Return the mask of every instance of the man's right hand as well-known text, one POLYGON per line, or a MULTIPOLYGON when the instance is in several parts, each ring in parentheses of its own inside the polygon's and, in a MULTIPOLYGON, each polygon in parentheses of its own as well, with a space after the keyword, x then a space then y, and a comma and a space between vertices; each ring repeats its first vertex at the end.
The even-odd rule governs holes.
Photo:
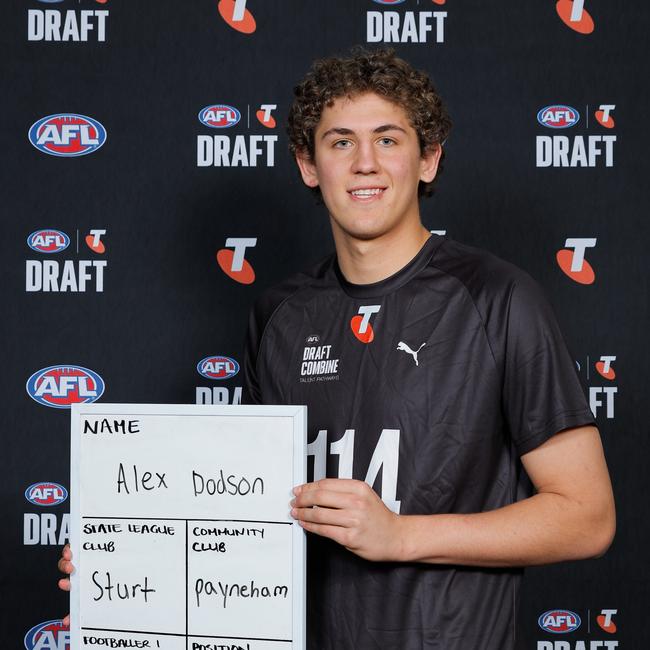
MULTIPOLYGON (((74 566, 72 563, 72 553, 68 544, 66 544, 63 549, 61 557, 58 562, 58 569, 60 571, 68 576, 74 572, 74 566)), ((70 579, 68 577, 59 579, 58 584, 59 588, 65 591, 70 591, 70 579)), ((70 616, 68 613, 63 620, 63 624, 69 626, 70 622, 70 616)))

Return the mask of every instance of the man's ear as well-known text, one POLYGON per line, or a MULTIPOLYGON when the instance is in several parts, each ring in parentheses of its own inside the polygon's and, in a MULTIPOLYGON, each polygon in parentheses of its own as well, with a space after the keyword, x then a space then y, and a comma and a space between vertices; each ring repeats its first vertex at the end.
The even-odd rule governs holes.
POLYGON ((311 188, 315 188, 319 185, 317 172, 315 164, 307 151, 296 151, 295 157, 304 183, 311 188))
POLYGON ((441 144, 437 143, 425 151, 421 158, 420 165, 420 180, 426 183, 432 182, 436 175, 442 152, 442 148, 441 144))

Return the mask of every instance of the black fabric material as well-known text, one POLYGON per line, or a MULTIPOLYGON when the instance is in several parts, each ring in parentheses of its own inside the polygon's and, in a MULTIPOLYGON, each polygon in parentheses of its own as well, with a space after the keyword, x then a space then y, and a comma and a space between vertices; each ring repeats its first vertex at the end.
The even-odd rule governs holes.
MULTIPOLYGON (((244 399, 265 404, 308 404, 311 481, 326 449, 317 443, 317 436, 327 436, 326 476, 365 480, 401 514, 470 513, 497 509, 531 493, 518 458, 563 429, 595 423, 552 312, 534 281, 519 269, 487 253, 433 235, 407 267, 385 281, 365 286, 351 285, 342 278, 334 256, 265 295, 256 305, 250 325, 244 399), (303 376, 306 349, 327 347, 328 359, 339 359, 336 373, 303 376), (375 338, 366 344, 356 338, 349 321, 368 303, 380 307, 369 319, 375 338), (418 352, 417 357, 397 348, 404 343, 418 352), (374 460, 381 460, 381 471, 370 471, 374 460), (398 452, 385 441, 397 438, 399 442, 398 452)), ((367 562, 327 540, 310 536, 308 566, 308 624, 310 649, 381 649, 507 650, 515 647, 516 603, 521 570, 379 563, 367 562)))

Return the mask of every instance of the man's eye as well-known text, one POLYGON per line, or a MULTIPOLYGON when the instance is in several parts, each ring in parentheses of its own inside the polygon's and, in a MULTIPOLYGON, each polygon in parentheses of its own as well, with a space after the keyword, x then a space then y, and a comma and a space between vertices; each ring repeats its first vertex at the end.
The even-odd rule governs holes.
POLYGON ((390 146, 395 144, 395 140, 389 137, 384 137, 379 140, 380 144, 386 146, 390 146))
POLYGON ((349 148, 352 144, 350 140, 348 140, 342 139, 344 140, 339 140, 334 143, 334 147, 341 148, 349 148))

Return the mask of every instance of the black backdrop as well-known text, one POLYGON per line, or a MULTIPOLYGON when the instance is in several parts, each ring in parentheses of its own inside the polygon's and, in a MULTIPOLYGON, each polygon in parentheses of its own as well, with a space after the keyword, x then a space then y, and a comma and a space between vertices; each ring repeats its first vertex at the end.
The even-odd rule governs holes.
MULTIPOLYGON (((455 127, 446 145, 447 161, 435 196, 421 205, 425 225, 466 243, 484 247, 526 269, 545 287, 563 328, 600 427, 617 497, 618 534, 604 559, 528 570, 520 616, 527 647, 541 649, 591 647, 646 648, 650 640, 645 613, 649 592, 645 506, 648 448, 644 374, 650 363, 645 337, 648 322, 647 223, 648 4, 586 0, 580 22, 578 0, 524 2, 331 0, 136 2, 77 0, 17 0, 5 4, 0 28, 2 43, 2 177, 4 301, 2 550, 3 648, 22 648, 27 630, 67 612, 67 596, 56 589, 58 546, 66 537, 68 501, 52 506, 35 505, 24 496, 31 485, 49 481, 69 487, 69 410, 47 407, 31 398, 25 382, 42 368, 72 366, 94 370, 105 383, 104 402, 206 402, 205 398, 237 402, 242 374, 221 381, 200 376, 195 366, 207 356, 226 356, 240 362, 248 308, 262 290, 327 253, 332 246, 326 215, 302 185, 288 152, 284 124, 293 86, 315 58, 397 33, 397 52, 432 75, 451 112, 455 127), (81 156, 50 156, 28 140, 31 125, 50 115, 62 116, 43 132, 55 139, 67 130, 96 140, 95 150, 81 156), (254 238, 244 254, 256 277, 249 285, 233 280, 216 261, 228 238, 254 238), (538 626, 538 616, 552 609, 566 609, 581 616, 582 626, 569 634, 551 634, 538 626), (242 117, 233 127, 215 129, 201 123, 197 115, 209 106, 236 108, 242 117), (57 230, 69 237, 70 245, 56 254, 30 249, 32 232, 57 230), (214 138, 231 153, 214 164, 197 154, 214 138), (574 273, 556 256, 570 260, 586 244, 583 271, 574 273), (616 631, 602 629, 597 618, 604 609, 615 610, 616 631), (274 129, 255 116, 262 105, 273 105, 274 129), (101 253, 85 244, 90 230, 100 230, 101 253), (99 130, 73 115, 86 116, 101 123, 108 135, 102 146, 99 130), (595 112, 610 105, 610 120, 601 125, 595 112), (43 284, 41 273, 46 266, 61 274, 43 284), (560 129, 558 120, 580 116, 576 124, 560 129), (245 6, 244 21, 232 22, 232 12, 245 6), (553 145, 557 166, 540 154, 553 145), (579 282, 591 268, 595 277, 589 285, 579 282), (592 17, 592 32, 577 32, 592 17), (611 371, 596 363, 610 356, 611 371), (91 274, 80 292, 79 274, 91 274)), ((60 633, 57 650, 68 647, 60 633)))

